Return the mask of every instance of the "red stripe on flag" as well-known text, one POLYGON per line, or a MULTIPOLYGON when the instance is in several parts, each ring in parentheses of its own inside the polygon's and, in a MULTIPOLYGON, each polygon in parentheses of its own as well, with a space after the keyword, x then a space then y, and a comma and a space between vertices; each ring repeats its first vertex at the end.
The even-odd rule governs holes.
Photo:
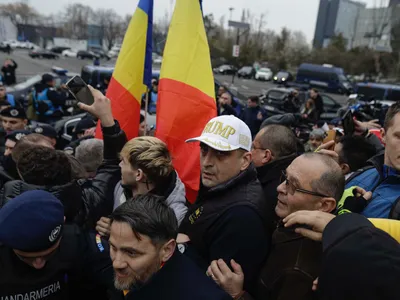
MULTIPOLYGON (((138 132, 140 120, 140 101, 136 100, 134 96, 123 86, 114 78, 112 78, 108 87, 106 96, 111 100, 112 110, 113 115, 114 119, 118 120, 120 126, 125 132, 129 140, 138 136, 138 132)), ((102 134, 99 121, 96 132, 96 138, 102 139, 102 134)))
POLYGON ((199 187, 200 179, 200 163, 199 161, 200 151, 198 143, 184 143, 187 139, 201 135, 202 131, 209 120, 217 115, 215 100, 199 90, 181 82, 170 79, 162 78, 159 83, 159 87, 157 107, 157 115, 156 136, 167 144, 169 150, 173 158, 173 162, 174 166, 186 188, 186 195, 190 202, 194 202, 196 198, 199 187))

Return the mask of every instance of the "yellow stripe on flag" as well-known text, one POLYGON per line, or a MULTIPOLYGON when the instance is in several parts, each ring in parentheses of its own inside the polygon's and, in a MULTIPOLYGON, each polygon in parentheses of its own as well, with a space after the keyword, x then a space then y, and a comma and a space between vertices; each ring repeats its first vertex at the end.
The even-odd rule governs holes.
POLYGON ((145 91, 145 86, 143 82, 144 65, 145 57, 148 16, 144 11, 139 8, 137 8, 131 20, 123 42, 113 75, 114 79, 118 81, 131 95, 140 103, 142 95, 145 91))
POLYGON ((179 81, 198 89, 214 99, 215 97, 215 89, 213 81, 210 80, 213 76, 211 65, 209 48, 202 17, 199 0, 186 0, 177 2, 170 26, 167 42, 164 53, 164 58, 169 58, 163 60, 160 78, 167 78, 179 81))

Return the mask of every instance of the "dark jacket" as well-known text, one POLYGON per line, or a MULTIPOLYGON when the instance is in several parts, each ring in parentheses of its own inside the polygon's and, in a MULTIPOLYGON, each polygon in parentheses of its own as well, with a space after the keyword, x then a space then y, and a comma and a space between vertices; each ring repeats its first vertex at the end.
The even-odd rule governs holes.
MULTIPOLYGON (((108 243, 92 233, 86 233, 82 231, 75 225, 66 225, 63 230, 63 234, 59 247, 47 262, 45 267, 41 270, 37 270, 29 266, 16 256, 13 250, 3 245, 0 245, 0 293, 0 299, 50 299, 54 300, 65 299, 99 299, 104 300, 108 299, 107 294, 107 289, 111 292, 116 293, 113 286, 113 269, 109 254, 109 250, 108 243)), ((32 226, 35 224, 27 224, 27 226, 32 226)))
POLYGON ((205 272, 211 261, 223 258, 229 265, 232 258, 242 266, 245 276, 245 288, 250 291, 268 251, 268 242, 269 238, 264 217, 264 197, 262 189, 257 177, 256 169, 251 165, 250 167, 229 181, 209 189, 201 185, 196 203, 190 207, 180 227, 180 232, 189 236, 191 241, 185 254, 192 257, 205 272))
POLYGON ((247 293, 241 299, 274 300, 308 300, 317 299, 315 294, 312 290, 313 281, 318 277, 322 254, 322 247, 321 243, 305 238, 297 234, 291 229, 280 227, 273 234, 270 254, 260 274, 256 293, 251 296, 247 293))
POLYGON ((295 154, 288 156, 277 159, 261 167, 257 168, 258 179, 262 186, 264 192, 265 198, 266 219, 271 232, 275 229, 277 224, 280 218, 276 215, 275 210, 277 203, 277 197, 278 195, 277 188, 281 182, 282 171, 286 170, 286 169, 296 157, 298 155, 295 154))
POLYGON ((240 117, 247 125, 250 129, 253 139, 257 133, 260 129, 260 127, 266 115, 265 111, 259 106, 255 107, 248 107, 243 110, 241 115, 240 117), (260 121, 257 116, 258 116, 259 112, 261 112, 263 116, 263 117, 260 121))
POLYGON ((14 180, 6 183, 0 193, 0 208, 4 206, 7 202, 11 200, 17 196, 27 191, 34 190, 44 190, 49 192, 53 194, 58 199, 63 203, 65 211, 66 222, 71 222, 75 221, 79 225, 83 225, 85 218, 85 213, 82 198, 82 192, 80 187, 75 181, 61 186, 55 186, 49 187, 33 185, 20 180, 14 180))
POLYGON ((130 291, 125 298, 125 300, 152 300, 159 299, 188 300, 228 300, 232 298, 221 289, 201 270, 188 258, 176 251, 170 259, 144 286, 139 289, 135 289, 130 291))
POLYGON ((65 105, 65 102, 68 98, 69 94, 65 92, 62 92, 58 91, 54 88, 46 84, 40 83, 36 85, 35 84, 35 89, 36 93, 39 93, 46 89, 48 89, 47 93, 47 97, 53 104, 56 107, 65 105))
POLYGON ((315 105, 316 113, 317 120, 319 120, 321 115, 324 111, 324 106, 322 96, 318 94, 316 98, 317 99, 313 99, 315 105))
POLYGON ((113 194, 115 186, 121 178, 121 173, 119 165, 120 160, 118 155, 126 142, 126 135, 120 128, 118 122, 112 127, 102 128, 104 143, 104 158, 103 162, 98 169, 95 177, 91 179, 78 180, 61 187, 41 187, 33 186, 19 181, 7 182, 7 188, 0 195, 0 207, 8 200, 29 189, 44 189, 52 193, 62 201, 59 197, 65 194, 65 202, 73 207, 65 211, 70 212, 68 220, 74 219, 78 224, 83 225, 87 228, 95 228, 96 222, 103 216, 108 216, 113 210, 113 194), (75 195, 72 198, 71 194, 75 195))
POLYGON ((13 60, 12 59, 13 64, 12 65, 4 66, 1 69, 2 74, 3 72, 3 80, 6 85, 11 85, 16 83, 16 81, 15 70, 16 70, 18 66, 16 62, 13 60))
POLYGON ((376 228, 363 216, 356 214, 343 214, 332 220, 325 228, 322 239, 323 249, 323 256, 321 268, 319 275, 318 292, 319 300, 351 300, 355 299, 372 300, 399 300, 398 281, 400 274, 400 244, 386 233, 376 228))
POLYGON ((226 115, 230 115, 237 116, 237 112, 236 111, 231 105, 227 104, 226 104, 222 106, 223 110, 223 112, 220 106, 218 108, 218 114, 219 116, 226 115))

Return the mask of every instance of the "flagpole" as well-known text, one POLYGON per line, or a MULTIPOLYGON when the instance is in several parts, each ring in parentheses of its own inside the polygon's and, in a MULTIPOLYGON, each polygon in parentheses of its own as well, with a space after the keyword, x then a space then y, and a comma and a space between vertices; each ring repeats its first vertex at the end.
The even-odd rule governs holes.
POLYGON ((146 87, 145 102, 145 112, 144 121, 146 125, 145 127, 144 134, 146 137, 147 133, 147 119, 148 109, 149 93, 150 91, 148 87, 146 87))

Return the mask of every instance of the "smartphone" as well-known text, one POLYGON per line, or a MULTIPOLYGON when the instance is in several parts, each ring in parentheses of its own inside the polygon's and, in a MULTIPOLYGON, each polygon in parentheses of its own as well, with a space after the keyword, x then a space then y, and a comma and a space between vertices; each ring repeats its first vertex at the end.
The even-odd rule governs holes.
POLYGON ((342 119, 342 123, 345 135, 353 135, 355 130, 355 126, 352 113, 351 110, 348 110, 345 114, 342 119))
MULTIPOLYGON (((327 130, 327 135, 325 139, 323 140, 323 144, 327 143, 333 140, 334 142, 336 138, 336 131, 334 130, 329 130, 328 132, 327 130)), ((334 148, 334 145, 331 147, 334 148)), ((334 150, 332 149, 327 149, 330 150, 334 150)))
POLYGON ((78 101, 83 103, 87 105, 91 105, 94 103, 94 99, 92 94, 87 85, 80 76, 75 76, 69 80, 66 84, 68 88, 68 89, 71 93, 78 101))

